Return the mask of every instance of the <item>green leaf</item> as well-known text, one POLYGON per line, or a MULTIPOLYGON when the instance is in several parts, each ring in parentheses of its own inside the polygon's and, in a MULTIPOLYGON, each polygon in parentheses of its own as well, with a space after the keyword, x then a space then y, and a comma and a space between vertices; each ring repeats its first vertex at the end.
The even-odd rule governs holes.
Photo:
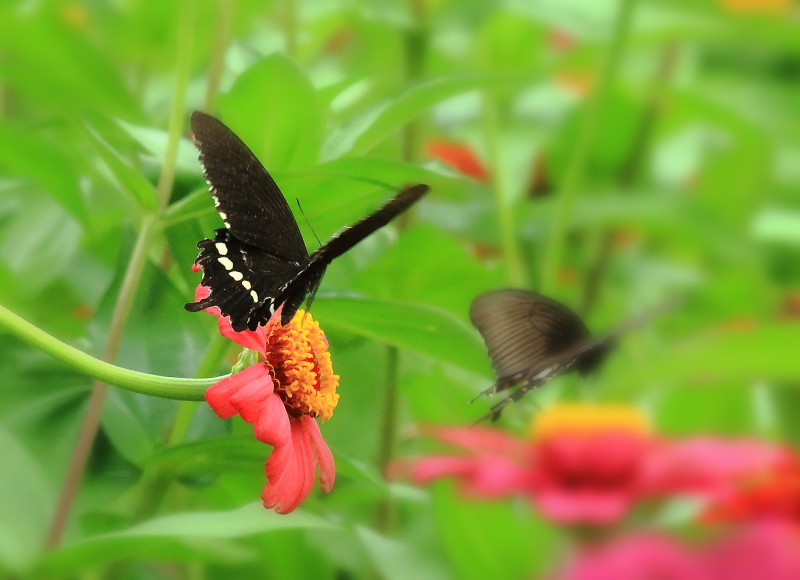
POLYGON ((140 115, 139 101, 131 93, 123 80, 123 67, 110 59, 115 50, 100 49, 93 43, 97 38, 89 32, 92 28, 66 18, 61 10, 53 10, 53 5, 39 5, 28 10, 14 9, 3 11, 0 15, 4 23, 0 46, 6 57, 0 63, 0 76, 27 100, 43 104, 62 116, 64 108, 101 110, 111 115, 130 118, 140 115))
POLYGON ((118 181, 124 191, 131 195, 140 207, 147 210, 154 210, 158 208, 159 202, 154 187, 142 174, 138 169, 132 167, 115 151, 109 145, 92 127, 87 125, 87 131, 98 153, 118 181))
POLYGON ((220 474, 240 470, 246 471, 257 470, 262 467, 270 452, 270 447, 249 436, 241 437, 230 436, 205 440, 175 446, 159 451, 148 458, 146 464, 148 468, 154 468, 176 477, 181 477, 205 474, 220 474))
POLYGON ((116 389, 109 389, 107 399, 103 408, 102 425, 104 431, 111 441, 117 451, 124 457, 136 465, 142 465, 147 458, 151 455, 155 447, 154 438, 155 434, 148 428, 136 406, 135 397, 139 396, 116 389))
POLYGON ((0 479, 0 568, 19 572, 37 555, 43 534, 49 521, 52 504, 52 492, 39 465, 33 456, 4 429, 0 427, 0 455, 3 459, 3 475, 0 479))
POLYGON ((0 120, 0 168, 9 174, 19 176, 31 181, 42 188, 74 216, 84 224, 88 222, 88 212, 85 201, 78 185, 78 177, 72 160, 58 146, 45 136, 21 129, 0 120))
POLYGON ((230 91, 217 99, 221 120, 233 130, 256 155, 268 170, 307 167, 316 163, 318 158, 323 124, 322 115, 315 91, 309 80, 292 61, 280 54, 274 54, 251 67, 239 76, 230 91))
MULTIPOLYGON (((36 568, 40 571, 57 571, 61 574, 84 568, 87 562, 97 565, 127 557, 169 559, 178 559, 186 561, 217 560, 226 553, 218 548, 219 540, 238 538, 264 533, 292 530, 336 530, 336 526, 317 516, 298 510, 288 515, 279 515, 264 509, 260 503, 252 503, 230 511, 180 513, 157 518, 118 532, 92 537, 65 547, 45 557, 36 568)), ((237 549, 240 560, 243 551, 237 549)))
POLYGON ((800 212, 784 209, 771 208, 760 211, 755 217, 752 225, 753 235, 757 239, 769 242, 776 242, 788 244, 794 246, 800 245, 800 212))
POLYGON ((754 328, 747 330, 730 330, 705 333, 676 345, 672 348, 662 350, 659 355, 649 358, 647 363, 634 367, 615 379, 620 389, 633 391, 653 382, 682 382, 694 385, 698 380, 702 382, 731 380, 745 384, 764 379, 780 381, 800 381, 800 367, 794 357, 787 355, 786 347, 800 341, 800 327, 792 324, 760 323, 754 328))
POLYGON ((409 122, 433 106, 447 99, 469 91, 484 88, 493 88, 510 81, 496 76, 476 75, 439 78, 421 83, 408 89, 399 96, 386 101, 363 114, 339 131, 332 132, 323 147, 325 160, 335 159, 345 154, 358 155, 366 154, 383 140, 409 122))
POLYGON ((424 556, 414 551, 409 544, 385 537, 370 529, 362 526, 357 526, 356 534, 364 546, 381 578, 389 580, 404 580, 409 578, 420 579, 439 579, 447 576, 446 570, 441 562, 437 562, 429 555, 424 556))
POLYGON ((25 295, 30 295, 43 289, 66 271, 78 250, 82 232, 79 223, 60 206, 53 203, 40 194, 36 195, 28 193, 25 204, 4 223, 4 230, 0 235, 0 252, 6 265, 14 275, 15 279, 22 287, 25 295))
POLYGON ((327 327, 340 329, 398 347, 414 350, 443 361, 477 372, 485 370, 485 349, 476 331, 460 319, 438 308, 424 304, 363 297, 319 295, 314 301, 313 310, 323 329, 327 327))

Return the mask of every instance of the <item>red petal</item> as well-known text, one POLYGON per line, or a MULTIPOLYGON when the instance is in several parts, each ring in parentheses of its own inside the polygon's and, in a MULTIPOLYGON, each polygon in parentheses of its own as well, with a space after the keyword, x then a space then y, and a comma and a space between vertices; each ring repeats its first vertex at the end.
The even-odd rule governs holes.
MULTIPOLYGON (((207 287, 202 285, 197 285, 195 292, 195 302, 199 302, 211 294, 211 290, 207 287)), ((218 317, 222 314, 218 307, 214 306, 209 308, 204 309, 204 311, 218 317)))
POLYGON ((423 432, 440 440, 457 446, 473 454, 488 453, 500 455, 509 459, 513 458, 527 463, 531 454, 532 446, 529 442, 521 440, 495 428, 476 426, 471 427, 464 427, 424 428, 423 432))
POLYGON ((535 501, 541 512, 554 521, 564 523, 575 523, 575 522, 608 524, 616 521, 623 516, 635 498, 633 494, 612 490, 606 493, 584 492, 576 492, 558 488, 553 488, 535 494, 535 501))
POLYGON ((260 375, 260 380, 251 382, 240 389, 230 397, 230 403, 247 423, 254 423, 258 418, 267 400, 274 396, 274 385, 272 380, 265 365, 261 364, 257 364, 247 368, 260 367, 264 370, 260 375))
POLYGON ((212 385, 205 393, 206 400, 212 409, 222 418, 229 418, 240 411, 232 405, 231 400, 240 390, 252 384, 263 386, 268 379, 271 385, 271 379, 267 370, 261 363, 251 366, 212 385))
POLYGON ((313 456, 306 432, 305 424, 301 421, 291 421, 292 438, 290 443, 282 447, 276 447, 265 466, 268 482, 261 495, 265 508, 275 508, 277 513, 285 514, 294 510, 309 493, 313 485, 315 472, 313 456))
POLYGON ((313 456, 315 462, 319 467, 319 477, 321 490, 326 493, 330 492, 334 484, 335 478, 335 466, 332 454, 321 434, 318 423, 311 417, 307 416, 302 419, 306 422, 307 433, 313 456))
MULTIPOLYGON (((266 337, 263 327, 259 327, 254 331, 247 330, 239 332, 235 332, 232 327, 229 316, 221 316, 221 312, 218 307, 214 306, 203 310, 218 318, 218 323, 221 334, 245 348, 256 351, 265 356, 266 337)), ((207 286, 198 285, 195 292, 195 301, 198 302, 210 295, 211 291, 207 286)))
POLYGON ((419 461, 413 466, 412 477, 415 482, 419 484, 427 483, 435 479, 447 476, 464 476, 472 471, 474 460, 470 458, 451 456, 429 456, 419 461))
POLYGON ((291 431, 290 420, 283 402, 277 393, 273 393, 264 403, 258 415, 253 423, 254 433, 258 440, 272 445, 276 447, 282 447, 289 443, 291 435, 291 431))

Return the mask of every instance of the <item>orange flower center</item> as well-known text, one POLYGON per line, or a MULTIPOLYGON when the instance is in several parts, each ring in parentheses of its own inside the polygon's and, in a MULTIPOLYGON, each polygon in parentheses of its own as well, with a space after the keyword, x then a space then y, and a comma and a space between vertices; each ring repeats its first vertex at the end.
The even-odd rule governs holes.
POLYGON ((565 434, 577 435, 589 437, 602 433, 615 432, 623 432, 644 438, 648 437, 651 431, 649 422, 644 414, 632 406, 621 405, 560 404, 549 408, 537 415, 531 427, 530 433, 532 438, 536 440, 541 440, 565 434))
POLYGON ((333 373, 327 340, 319 325, 309 313, 299 309, 290 322, 285 325, 281 325, 278 317, 276 323, 268 322, 267 329, 266 362, 275 385, 275 391, 282 399, 290 416, 297 417, 308 415, 326 420, 331 417, 340 397, 336 392, 339 376, 333 373))

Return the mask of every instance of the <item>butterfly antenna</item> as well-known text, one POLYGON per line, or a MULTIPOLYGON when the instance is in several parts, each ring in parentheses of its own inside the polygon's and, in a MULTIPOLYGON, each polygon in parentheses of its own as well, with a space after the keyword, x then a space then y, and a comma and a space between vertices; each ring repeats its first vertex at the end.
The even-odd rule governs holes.
MULTIPOLYGON (((305 221, 315 238, 319 246, 323 245, 322 244, 313 227, 305 214, 300 202, 299 198, 296 198, 296 203, 305 221)), ((310 300, 308 304, 310 308, 310 300)))

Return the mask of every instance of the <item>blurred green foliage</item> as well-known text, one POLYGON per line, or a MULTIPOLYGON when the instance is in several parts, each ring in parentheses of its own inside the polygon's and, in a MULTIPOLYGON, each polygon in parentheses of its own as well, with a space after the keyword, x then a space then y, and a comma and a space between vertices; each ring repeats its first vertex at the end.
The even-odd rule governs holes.
MULTIPOLYGON (((603 370, 586 384, 565 376, 506 411, 502 426, 522 432, 534 408, 565 397, 625 401, 645 407, 664 432, 752 435, 797 443, 800 337, 800 38, 796 9, 790 2, 634 0, 632 25, 625 38, 612 38, 619 3, 565 0, 485 2, 477 0, 206 2, 40 0, 4 2, 0 12, 0 302, 61 339, 97 356, 103 352, 116 296, 139 229, 159 206, 157 182, 167 150, 169 111, 175 104, 180 29, 191 31, 184 130, 191 110, 203 108, 212 61, 222 59, 221 81, 209 107, 253 149, 282 186, 311 248, 347 224, 375 209, 404 183, 427 182, 433 190, 401 224, 383 229, 331 265, 312 311, 328 335, 342 398, 335 417, 321 428, 337 459, 338 477, 332 494, 313 493, 297 513, 281 518, 256 506, 267 449, 250 438, 248 425, 230 426, 199 405, 183 442, 167 444, 178 403, 112 390, 62 547, 46 554, 42 548, 92 383, 6 334, 0 334, 0 573, 73 577, 94 573, 117 577, 303 577, 470 578, 535 576, 552 568, 564 538, 523 503, 464 501, 446 483, 424 491, 379 476, 386 393, 397 382, 395 459, 422 452, 428 444, 414 436, 417 422, 467 424, 482 414, 487 404, 463 404, 493 381, 481 340, 467 320, 471 298, 519 279, 537 290, 561 195, 593 98, 599 114, 573 207, 567 216, 554 296, 586 314, 590 327, 601 332, 669 297, 685 296, 682 307, 626 338, 603 370), (486 166, 490 180, 471 180, 427 154, 426 144, 441 139, 463 144, 486 166), (613 40, 622 42, 622 58, 604 87, 598 83, 613 40), (376 514, 388 504, 391 523, 377 523, 376 514), (503 240, 511 240, 522 259, 514 263, 503 240)), ((147 248, 146 263, 116 361, 123 367, 174 376, 193 376, 217 332, 213 318, 184 311, 199 277, 191 272, 197 241, 219 226, 189 139, 180 142, 174 186, 147 248)), ((227 355, 212 370, 228 372, 227 355)))

